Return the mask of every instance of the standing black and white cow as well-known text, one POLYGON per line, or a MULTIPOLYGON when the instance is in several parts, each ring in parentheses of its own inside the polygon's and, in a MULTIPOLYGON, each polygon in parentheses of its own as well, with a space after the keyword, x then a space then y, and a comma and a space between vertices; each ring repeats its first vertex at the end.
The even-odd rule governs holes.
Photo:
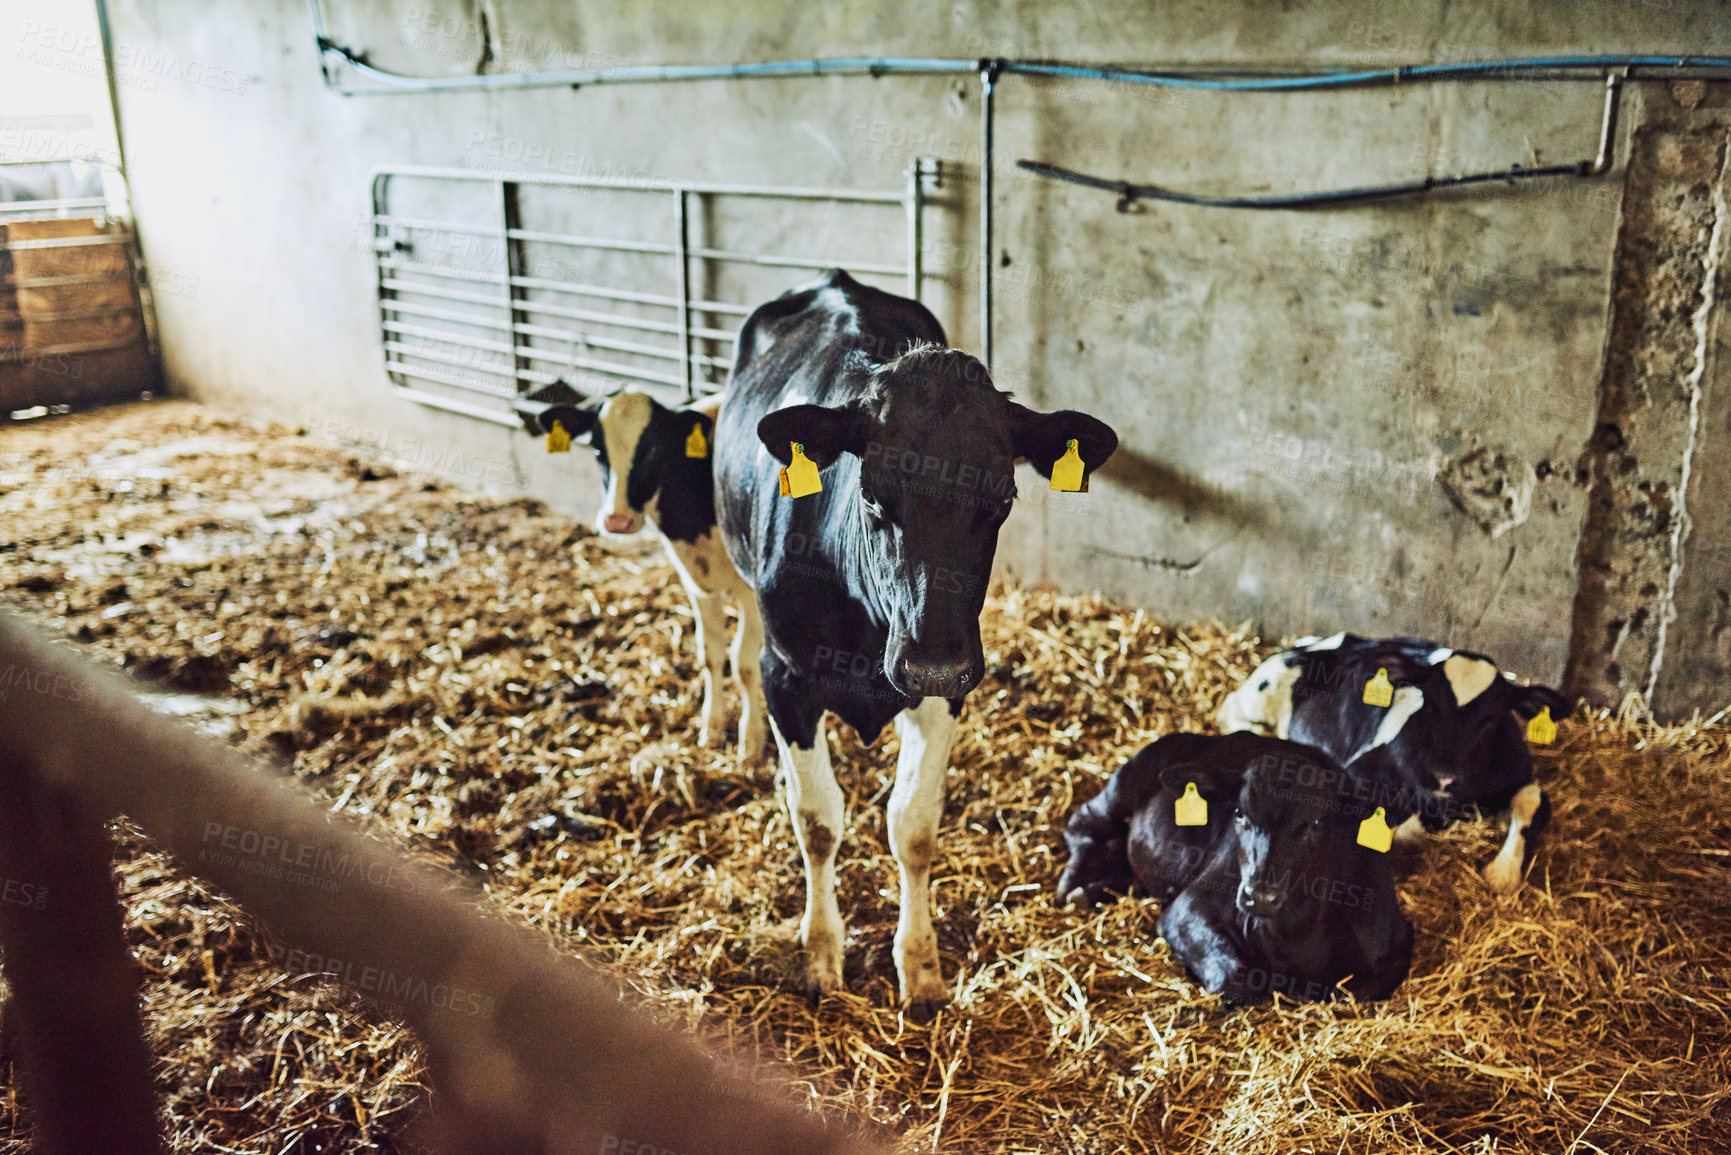
POLYGON ((515 408, 531 435, 548 435, 556 422, 573 441, 589 444, 602 471, 605 490, 594 528, 605 537, 629 537, 651 527, 660 535, 692 605, 697 648, 704 670, 699 742, 706 746, 721 739, 723 711, 721 688, 728 658, 724 598, 737 606, 741 621, 731 649, 732 670, 742 698, 738 737, 738 757, 751 764, 760 761, 766 738, 759 656, 763 636, 754 593, 739 578, 717 534, 713 465, 715 419, 721 400, 713 397, 688 408, 670 409, 644 393, 628 390, 589 400, 561 380, 516 401, 515 408))
POLYGON ((1568 700, 1550 687, 1516 685, 1488 657, 1413 638, 1369 639, 1343 633, 1326 638, 1303 639, 1296 648, 1273 655, 1225 699, 1215 718, 1223 731, 1254 730, 1316 747, 1380 780, 1386 793, 1406 801, 1411 816, 1397 833, 1404 840, 1472 814, 1510 811, 1508 833, 1501 851, 1484 870, 1485 879, 1500 894, 1519 888, 1530 840, 1548 821, 1550 804, 1533 778, 1533 763, 1525 735, 1526 724, 1546 707, 1559 720, 1572 708, 1568 700), (1366 703, 1365 686, 1385 669, 1392 693, 1387 707, 1366 703))
POLYGON ((1100 794, 1077 809, 1065 830, 1072 857, 1059 882, 1060 899, 1092 903, 1127 891, 1132 880, 1163 902, 1160 935, 1205 988, 1233 1003, 1258 1003, 1277 993, 1302 1001, 1326 1000, 1343 991, 1361 999, 1387 999, 1408 974, 1414 935, 1400 909, 1387 854, 1359 842, 1360 825, 1381 805, 1378 782, 1360 777, 1316 748, 1241 731, 1230 735, 1172 734, 1147 746, 1117 771, 1100 794), (1192 786, 1206 812, 1198 826, 1177 825, 1177 805, 1192 786))
POLYGON ((894 718, 902 744, 888 810, 889 839, 900 872, 901 908, 893 951, 903 1000, 923 1012, 947 1000, 929 908, 929 873, 935 860, 948 757, 963 699, 984 674, 979 622, 999 532, 1015 497, 1013 464, 1024 458, 1044 477, 1073 441, 1087 470, 1101 466, 1117 448, 1116 433, 1095 418, 1073 411, 1034 413, 999 393, 979 360, 946 346, 945 332, 927 309, 913 301, 862 285, 838 269, 755 310, 740 332, 734 373, 718 423, 718 510, 728 554, 757 594, 764 624, 763 681, 808 886, 801 928, 807 986, 814 994, 841 986, 845 933, 835 894, 835 853, 846 820, 823 729, 830 712, 870 742, 894 718), (790 464, 795 443, 821 471, 822 491, 802 498, 779 496, 778 467, 790 464))

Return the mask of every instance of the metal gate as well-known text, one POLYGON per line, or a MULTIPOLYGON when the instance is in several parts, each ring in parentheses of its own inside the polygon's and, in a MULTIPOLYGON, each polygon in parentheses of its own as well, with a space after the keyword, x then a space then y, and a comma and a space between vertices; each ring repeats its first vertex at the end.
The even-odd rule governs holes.
POLYGON ((941 173, 936 158, 916 157, 900 191, 793 188, 599 176, 509 173, 399 165, 380 166, 372 172, 371 242, 376 262, 380 329, 386 368, 399 395, 422 404, 506 425, 519 424, 509 402, 521 393, 562 377, 589 393, 630 386, 685 401, 719 389, 726 381, 736 329, 753 307, 786 287, 783 270, 816 271, 834 266, 917 299, 921 289, 922 216, 928 189, 937 188, 941 173), (851 212, 850 230, 866 247, 850 256, 761 251, 764 236, 802 233, 798 214, 817 205, 851 212), (771 219, 759 215, 745 240, 727 240, 726 205, 748 201, 774 210, 771 219), (902 262, 883 261, 889 214, 899 207, 902 262), (777 288, 744 285, 729 269, 767 270, 782 280, 777 288), (613 235, 597 235, 596 220, 609 221, 613 235), (605 213, 578 202, 612 201, 605 213))

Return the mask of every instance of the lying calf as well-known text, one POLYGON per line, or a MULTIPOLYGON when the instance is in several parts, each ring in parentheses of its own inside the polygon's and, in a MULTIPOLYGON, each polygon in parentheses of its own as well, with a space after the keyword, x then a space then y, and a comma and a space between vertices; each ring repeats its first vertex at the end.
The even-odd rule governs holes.
POLYGON ((1117 771, 1101 794, 1075 811, 1065 833, 1072 855, 1059 884, 1060 899, 1092 902, 1137 883, 1165 903, 1158 929, 1173 951, 1205 988, 1239 1004, 1263 1001, 1275 993, 1311 1002, 1345 992, 1361 999, 1386 999, 1406 977, 1411 957, 1412 929, 1400 910, 1386 853, 1360 843, 1361 826, 1384 830, 1375 800, 1376 786, 1317 750, 1279 739, 1241 733, 1224 736, 1175 734, 1147 746, 1117 771), (1179 802, 1192 787, 1207 808, 1202 825, 1178 825, 1179 802))
POLYGON ((1567 715, 1573 704, 1549 687, 1515 685, 1487 657, 1412 638, 1365 639, 1346 633, 1323 639, 1309 639, 1268 659, 1224 701, 1215 718, 1222 730, 1270 733, 1318 748, 1376 781, 1394 808, 1414 811, 1400 835, 1415 838, 1421 828, 1436 831, 1459 818, 1508 810, 1510 815, 1505 845, 1483 873, 1494 890, 1507 894, 1519 887, 1527 857, 1529 833, 1536 834, 1549 820, 1549 802, 1533 779, 1533 765, 1526 739, 1526 724, 1546 708, 1554 719, 1567 715), (1385 706, 1366 702, 1366 685, 1379 677, 1385 671, 1389 703, 1385 706))
POLYGON ((760 761, 767 733, 760 665, 762 630, 755 595, 739 578, 717 534, 712 462, 714 426, 721 399, 713 397, 688 408, 669 409, 642 392, 625 390, 600 399, 585 398, 563 382, 556 382, 517 400, 515 407, 531 435, 553 435, 555 422, 569 440, 589 444, 601 468, 605 490, 595 529, 607 537, 629 537, 650 526, 661 536, 692 606, 698 652, 704 667, 699 743, 706 746, 720 736, 723 710, 718 697, 728 657, 742 697, 738 752, 744 762, 760 761), (735 603, 741 624, 728 654, 723 596, 735 603))

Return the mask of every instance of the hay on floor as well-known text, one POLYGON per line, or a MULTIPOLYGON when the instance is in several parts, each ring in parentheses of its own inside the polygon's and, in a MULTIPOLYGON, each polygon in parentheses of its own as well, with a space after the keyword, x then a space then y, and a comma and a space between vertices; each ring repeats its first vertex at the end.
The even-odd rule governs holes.
MULTIPOLYGON (((1722 721, 1668 728, 1582 711, 1538 759, 1556 814, 1525 888, 1502 901, 1476 875, 1500 839, 1492 826, 1460 826, 1396 862, 1402 903, 1419 935, 1411 979, 1389 1003, 1225 1009, 1190 982, 1155 935, 1157 907, 1142 899, 1083 913, 1053 906, 1063 819, 1129 754, 1161 733, 1206 729, 1218 699, 1273 646, 1243 630, 1177 626, 1102 600, 1014 587, 994 589, 982 626, 990 673, 970 699, 951 772, 934 893, 942 955, 957 1001, 931 1025, 906 1022, 893 1005, 896 878, 883 830, 896 738, 868 750, 844 730, 831 735, 850 815, 839 867, 849 990, 816 1006, 785 990, 802 896, 798 854, 769 772, 692 745, 699 699, 688 607, 658 557, 621 555, 533 502, 469 497, 408 472, 377 468, 280 426, 265 432, 171 402, 0 430, 0 584, 11 607, 179 695, 173 711, 292 772, 333 806, 481 879, 495 905, 617 978, 651 1015, 702 1031, 818 1110, 887 1127, 905 1152, 1711 1152, 1731 1149, 1731 732, 1722 721)), ((383 1006, 272 962, 281 947, 231 905, 128 832, 120 871, 176 1151, 401 1151, 424 1094, 415 1042, 383 1006)), ((0 1150, 20 1150, 25 1133, 5 1055, 0 1150)))

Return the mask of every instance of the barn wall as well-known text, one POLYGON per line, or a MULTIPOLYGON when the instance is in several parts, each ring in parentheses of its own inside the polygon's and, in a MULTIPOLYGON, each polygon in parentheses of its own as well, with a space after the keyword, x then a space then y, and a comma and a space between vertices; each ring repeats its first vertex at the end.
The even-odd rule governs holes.
MULTIPOLYGON (((1658 655, 1710 679, 1662 691, 1674 706, 1731 698, 1731 665, 1715 632, 1675 624, 1663 648, 1649 635, 1612 674, 1598 639, 1624 612, 1618 582, 1653 600, 1643 625, 1725 602, 1724 548, 1696 563, 1674 526, 1635 528, 1603 430, 1639 409, 1643 477, 1678 487, 1705 420, 1726 420, 1707 372, 1654 406, 1622 385, 1668 298, 1612 290, 1643 244, 1686 228, 1667 198, 1704 195, 1707 217, 1724 210, 1723 167, 1670 157, 1678 133, 1705 133, 1705 151, 1724 150, 1723 95, 1710 90, 1688 110, 1664 83, 1630 86, 1615 171, 1604 177, 1341 210, 1253 213, 1152 204, 1121 215, 1106 194, 1034 180, 1009 166, 1017 157, 1204 191, 1285 191, 1591 157, 1602 99, 1594 84, 1454 84, 1287 94, 1214 94, 1009 78, 999 88, 997 380, 1039 406, 1087 408, 1117 426, 1125 448, 1080 503, 1022 502, 999 555, 1018 574, 1123 597, 1171 620, 1255 618, 1266 631, 1418 632, 1491 652, 1525 674, 1562 677, 1575 641, 1577 678, 1604 697, 1649 684, 1658 655), (1643 204, 1633 220, 1623 200, 1633 134, 1643 204)), ((322 88, 305 5, 299 1, 115 0, 110 7, 122 65, 121 116, 143 241, 159 282, 165 368, 176 389, 219 405, 305 423, 314 437, 375 441, 399 457, 588 512, 596 479, 586 457, 545 458, 520 434, 420 408, 389 395, 375 335, 365 212, 367 169, 384 160, 484 168, 515 141, 593 170, 696 179, 897 189, 916 137, 949 171, 928 223, 928 295, 957 345, 977 348, 975 217, 978 83, 966 78, 807 79, 490 93, 341 97, 322 88)), ((657 0, 622 6, 502 0, 483 4, 509 68, 553 52, 564 66, 743 61, 841 55, 1018 56, 1080 60, 1328 65, 1616 51, 1692 52, 1731 43, 1724 3, 1339 3, 1160 5, 679 3, 657 0)), ((472 73, 480 54, 475 5, 329 2, 331 34, 385 68, 420 74, 472 73)), ((1723 449, 1695 463, 1700 508, 1725 509, 1723 449)), ((848 243, 840 227, 804 239, 818 251, 848 243)))

